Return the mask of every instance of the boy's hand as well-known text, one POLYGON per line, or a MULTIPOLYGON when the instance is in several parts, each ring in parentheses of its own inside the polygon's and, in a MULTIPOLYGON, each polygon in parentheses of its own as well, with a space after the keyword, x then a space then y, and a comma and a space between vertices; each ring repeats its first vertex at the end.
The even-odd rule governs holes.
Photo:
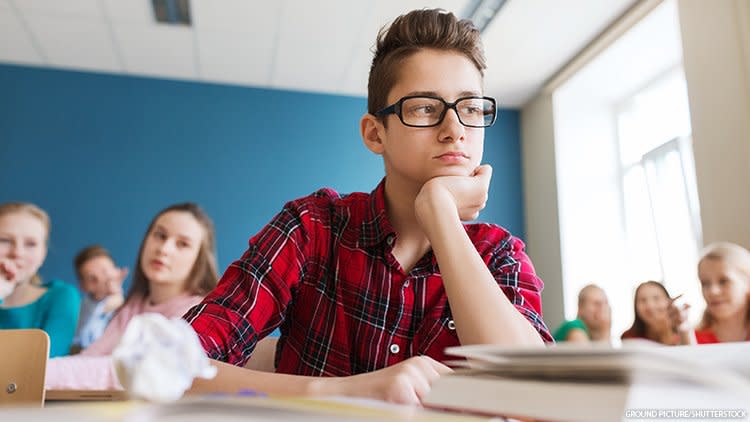
POLYGON ((378 399, 393 403, 419 405, 430 390, 432 383, 442 375, 452 372, 450 368, 427 356, 416 356, 392 366, 373 372, 330 380, 337 383, 334 394, 378 399))
POLYGON ((469 221, 477 218, 481 210, 485 207, 488 196, 488 191, 492 173, 492 167, 486 164, 476 168, 471 176, 441 176, 428 180, 423 186, 415 201, 415 210, 418 221, 423 228, 430 223, 431 219, 438 213, 456 211, 461 221, 469 221))
POLYGON ((107 295, 122 295, 122 285, 127 276, 130 270, 126 267, 117 269, 117 276, 107 281, 107 295))

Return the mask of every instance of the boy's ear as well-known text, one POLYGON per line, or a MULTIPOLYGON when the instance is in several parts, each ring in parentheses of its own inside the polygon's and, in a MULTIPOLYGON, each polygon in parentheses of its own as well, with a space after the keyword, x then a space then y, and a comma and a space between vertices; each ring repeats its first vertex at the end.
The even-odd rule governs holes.
POLYGON ((376 154, 381 155, 384 149, 382 137, 384 134, 384 128, 379 119, 371 114, 367 113, 361 118, 360 125, 360 129, 363 142, 367 148, 376 154))

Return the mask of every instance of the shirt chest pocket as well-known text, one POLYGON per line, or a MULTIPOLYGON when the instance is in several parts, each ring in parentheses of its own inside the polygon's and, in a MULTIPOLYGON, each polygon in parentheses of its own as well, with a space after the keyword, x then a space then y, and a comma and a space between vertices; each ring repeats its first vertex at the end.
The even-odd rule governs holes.
POLYGON ((446 359, 444 348, 460 345, 453 318, 448 307, 444 307, 441 309, 437 309, 426 317, 415 333, 414 340, 414 348, 415 354, 429 356, 437 360, 442 361, 446 359))

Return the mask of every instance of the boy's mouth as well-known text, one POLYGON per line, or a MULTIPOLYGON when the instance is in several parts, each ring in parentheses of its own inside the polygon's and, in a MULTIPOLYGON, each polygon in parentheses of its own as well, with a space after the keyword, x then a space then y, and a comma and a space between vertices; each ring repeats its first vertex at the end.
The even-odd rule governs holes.
POLYGON ((461 164, 465 162, 469 159, 468 155, 462 152, 448 152, 441 154, 434 157, 433 158, 443 163, 448 164, 461 164))

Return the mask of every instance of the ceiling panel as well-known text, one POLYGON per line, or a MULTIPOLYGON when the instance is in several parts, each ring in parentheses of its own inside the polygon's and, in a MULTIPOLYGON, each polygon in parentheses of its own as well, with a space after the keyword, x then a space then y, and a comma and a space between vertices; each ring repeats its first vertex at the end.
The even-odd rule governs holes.
POLYGON ((154 76, 185 78, 194 78, 198 76, 195 69, 193 35, 192 30, 183 26, 172 26, 160 24, 149 25, 123 24, 113 24, 116 41, 123 59, 125 70, 130 73, 154 76))
POLYGON ((284 4, 279 40, 275 59, 271 86, 295 89, 310 89, 314 91, 337 92, 345 75, 351 60, 351 56, 361 35, 362 27, 368 13, 374 2, 363 3, 344 0, 326 0, 313 2, 288 2, 284 4))
POLYGON ((0 61, 23 64, 43 64, 43 59, 34 46, 28 32, 12 10, 0 7, 0 41, 0 61))
POLYGON ((112 40, 106 24, 101 21, 94 21, 80 18, 60 19, 52 15, 31 14, 26 17, 27 21, 44 55, 50 65, 100 71, 112 71, 123 70, 112 46, 112 40))
POLYGON ((98 0, 14 0, 14 4, 25 14, 50 14, 64 16, 69 16, 84 17, 92 19, 101 19, 101 11, 98 0))
POLYGON ((574 9, 566 2, 546 0, 525 0, 521 1, 508 1, 488 27, 483 36, 488 68, 485 79, 487 92, 498 97, 499 102, 507 106, 516 107, 521 106, 543 86, 544 82, 571 59, 632 4, 635 0, 577 0, 574 9))
POLYGON ((275 1, 263 2, 243 0, 192 0, 191 7, 194 27, 200 30, 209 29, 231 32, 242 32, 258 34, 262 31, 275 28, 278 21, 283 1, 275 1))
POLYGON ((273 41, 274 31, 260 31, 256 34, 224 32, 205 30, 200 30, 197 35, 198 49, 200 57, 199 67, 201 72, 201 77, 206 80, 261 86, 267 86, 271 76, 271 66, 273 55, 275 51, 273 41))
POLYGON ((156 24, 151 3, 151 0, 101 0, 104 11, 105 10, 108 20, 118 23, 127 23, 156 24))

